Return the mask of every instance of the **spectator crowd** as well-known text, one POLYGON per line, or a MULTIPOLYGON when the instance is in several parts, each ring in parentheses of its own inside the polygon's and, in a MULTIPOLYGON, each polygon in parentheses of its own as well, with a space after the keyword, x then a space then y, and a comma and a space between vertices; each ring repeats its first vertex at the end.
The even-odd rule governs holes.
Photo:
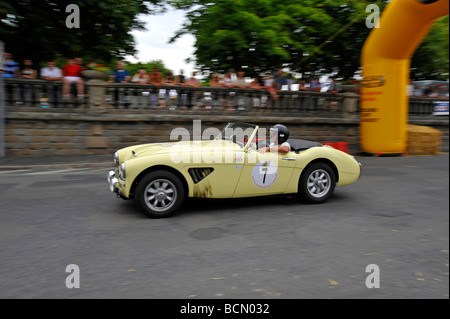
MULTIPOLYGON (((324 85, 318 77, 301 78, 297 81, 291 74, 287 74, 282 70, 262 76, 258 76, 251 80, 246 77, 244 71, 235 72, 231 70, 224 74, 213 74, 207 84, 211 87, 223 87, 241 89, 249 88, 267 90, 273 100, 278 100, 280 91, 289 90, 320 92, 328 92, 336 95, 343 92, 343 85, 337 78, 333 78, 324 85)), ((55 61, 48 61, 45 66, 38 71, 30 59, 26 59, 20 64, 13 60, 11 54, 5 52, 3 58, 3 66, 0 65, 0 75, 5 78, 35 79, 39 78, 48 81, 63 81, 62 100, 67 101, 71 99, 71 84, 76 87, 75 101, 84 101, 85 83, 86 79, 82 71, 89 69, 92 63, 85 67, 81 58, 70 58, 61 70, 57 67, 55 61)), ((119 61, 109 77, 109 83, 136 83, 144 85, 149 84, 156 86, 165 85, 174 85, 186 87, 199 87, 203 84, 198 80, 194 71, 190 77, 185 77, 182 69, 176 77, 170 72, 164 75, 156 66, 149 72, 144 68, 140 68, 135 75, 125 69, 125 62, 119 61)), ((412 97, 433 97, 448 98, 448 84, 430 84, 425 87, 418 82, 411 81, 408 87, 408 95, 412 97)), ((157 93, 143 92, 150 96, 152 106, 158 100, 157 93)), ((167 90, 171 97, 179 100, 181 96, 176 94, 176 90, 167 90)), ((195 92, 187 91, 188 98, 191 99, 195 92)), ((116 102, 118 98, 116 90, 115 97, 116 102)), ((358 84, 355 80, 352 84, 358 84)))
POLYGON ((448 81, 446 84, 442 83, 444 81, 417 81, 411 80, 407 88, 408 95, 411 97, 426 98, 449 98, 449 92, 448 81))

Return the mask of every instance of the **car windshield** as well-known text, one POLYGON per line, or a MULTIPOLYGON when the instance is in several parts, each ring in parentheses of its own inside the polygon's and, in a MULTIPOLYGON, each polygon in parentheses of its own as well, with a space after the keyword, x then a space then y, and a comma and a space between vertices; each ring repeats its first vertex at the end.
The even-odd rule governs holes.
POLYGON ((249 137, 250 137, 258 126, 250 124, 244 123, 228 123, 222 131, 216 138, 216 140, 227 140, 237 144, 243 148, 247 142, 249 137))

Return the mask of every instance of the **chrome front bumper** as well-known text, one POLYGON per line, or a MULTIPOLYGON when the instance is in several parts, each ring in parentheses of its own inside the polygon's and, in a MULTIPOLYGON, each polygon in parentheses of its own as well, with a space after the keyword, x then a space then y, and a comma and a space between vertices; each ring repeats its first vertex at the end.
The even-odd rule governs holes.
POLYGON ((107 175, 107 180, 109 184, 110 190, 110 191, 114 193, 119 194, 119 189, 118 187, 119 183, 119 179, 117 178, 118 172, 114 170, 110 170, 107 175))

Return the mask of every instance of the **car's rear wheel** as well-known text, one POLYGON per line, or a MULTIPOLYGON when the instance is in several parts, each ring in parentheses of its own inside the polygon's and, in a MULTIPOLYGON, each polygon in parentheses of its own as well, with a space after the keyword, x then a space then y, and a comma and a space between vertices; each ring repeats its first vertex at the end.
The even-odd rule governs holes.
POLYGON ((154 218, 162 218, 169 217, 175 214, 182 204, 185 195, 183 186, 179 178, 175 175, 166 171, 156 171, 148 174, 139 182, 136 188, 135 201, 136 205, 148 216, 154 218))
POLYGON ((335 174, 333 170, 328 164, 319 162, 313 164, 305 169, 301 176, 299 187, 299 194, 301 198, 310 203, 321 203, 326 201, 332 194, 335 188, 336 184, 336 178, 335 174))

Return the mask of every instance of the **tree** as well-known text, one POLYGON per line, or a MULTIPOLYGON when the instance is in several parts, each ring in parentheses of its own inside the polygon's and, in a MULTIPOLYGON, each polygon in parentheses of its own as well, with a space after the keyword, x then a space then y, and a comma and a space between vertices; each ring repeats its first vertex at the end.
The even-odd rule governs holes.
POLYGON ((162 60, 155 60, 155 61, 151 61, 146 63, 139 62, 135 63, 127 63, 126 67, 125 67, 132 75, 138 73, 139 68, 144 68, 148 73, 153 71, 153 67, 158 67, 159 71, 164 75, 162 76, 166 76, 170 73, 175 76, 172 70, 166 68, 162 60))
POLYGON ((16 0, 0 3, 0 37, 5 43, 5 49, 13 54, 16 60, 30 58, 37 63, 53 58, 58 55, 68 57, 79 56, 102 63, 106 63, 116 58, 122 58, 126 55, 132 55, 136 53, 134 40, 131 31, 144 29, 143 23, 138 20, 138 15, 154 13, 162 8, 163 0, 153 0, 149 1, 139 0, 92 0, 76 1, 80 14, 80 28, 67 28, 66 19, 72 12, 65 12, 68 5, 75 2, 71 0, 16 0))
MULTIPOLYGON (((177 8, 187 10, 187 20, 173 37, 172 42, 185 33, 193 34, 196 38, 194 55, 196 64, 205 72, 224 72, 228 69, 238 70, 244 68, 248 75, 254 75, 263 71, 271 71, 284 67, 296 72, 322 74, 336 72, 340 77, 351 78, 360 67, 362 48, 371 30, 366 25, 366 20, 370 13, 365 11, 369 4, 376 4, 382 13, 388 1, 340 0, 293 0, 289 1, 267 0, 222 0, 218 1, 196 0, 171 0, 170 3, 177 8)), ((414 72, 424 77, 442 77, 443 72, 448 74, 448 17, 439 20, 414 56, 412 63, 414 72)))
MULTIPOLYGON (((237 70, 245 67, 248 74, 253 75, 264 70, 272 70, 282 67, 288 67, 293 71, 317 73, 327 73, 335 71, 345 77, 351 77, 359 67, 361 48, 370 31, 365 24, 366 14, 365 7, 374 1, 348 0, 296 0, 288 1, 266 0, 226 0, 216 1, 194 0, 174 0, 169 2, 177 8, 187 10, 187 20, 170 41, 174 41, 183 34, 190 33, 196 37, 195 48, 195 59, 197 64, 203 71, 222 72, 229 68, 237 70)), ((382 1, 378 1, 381 8, 386 4, 382 1)))
POLYGON ((448 80, 449 78, 448 68, 449 62, 449 16, 440 18, 436 21, 429 33, 413 56, 411 64, 411 77, 417 80, 424 79, 429 79, 448 80))

